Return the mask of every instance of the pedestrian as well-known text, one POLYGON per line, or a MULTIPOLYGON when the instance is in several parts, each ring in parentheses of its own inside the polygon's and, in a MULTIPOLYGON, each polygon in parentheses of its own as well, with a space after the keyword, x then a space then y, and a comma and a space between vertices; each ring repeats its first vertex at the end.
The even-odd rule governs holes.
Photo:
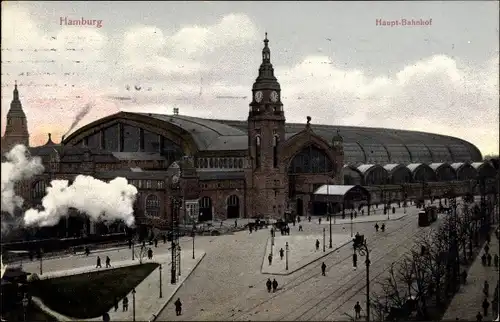
POLYGON ((498 254, 495 254, 494 259, 494 265, 497 269, 499 266, 499 258, 498 254))
POLYGON ((303 231, 303 228, 301 224, 299 224, 298 230, 301 231, 303 231))
POLYGON ((326 264, 323 262, 321 266, 322 274, 322 276, 326 276, 326 264))
POLYGON ((355 313, 355 319, 361 318, 361 313, 360 315, 361 309, 361 305, 360 307, 359 301, 357 301, 354 307, 355 313))
POLYGON ((153 251, 150 247, 148 250, 148 259, 150 259, 150 261, 153 257, 153 251))
POLYGON ((106 268, 107 268, 111 267, 110 263, 110 259, 109 256, 106 256, 106 261, 105 259, 106 263, 106 268))
POLYGON ((318 222, 320 225, 321 223, 321 217, 319 217, 318 222))
POLYGON ((482 257, 481 255, 481 261, 483 266, 486 266, 487 260, 487 258, 486 253, 483 253, 482 257))
POLYGON ((144 249, 146 245, 146 241, 144 239, 142 242, 142 246, 144 249))
POLYGON ((275 232, 274 228, 271 228, 270 233, 271 233, 271 237, 275 237, 275 232))
POLYGON ((286 228, 287 235, 290 235, 290 228, 288 225, 286 228))
POLYGON ((101 260, 99 256, 97 256, 97 261, 96 268, 101 268, 102 267, 101 264, 101 260))
POLYGON ((268 257, 269 265, 273 264, 272 263, 272 258, 273 260, 272 255, 273 254, 269 254, 268 257))
POLYGON ((158 240, 156 237, 154 240, 154 247, 157 248, 158 246, 158 240))
POLYGON ((319 250, 320 243, 318 239, 317 239, 315 244, 316 246, 316 251, 319 250))
POLYGON ((272 287, 272 283, 269 277, 266 283, 266 286, 269 293, 271 292, 272 287))
POLYGON ((379 226, 377 222, 374 227, 375 227, 376 231, 377 233, 379 229, 379 226))
POLYGON ((272 284, 273 292, 277 292, 276 291, 278 287, 278 283, 275 278, 274 280, 273 278, 272 284))
POLYGON ((284 251, 282 247, 279 251, 280 259, 283 260, 284 255, 284 251))
POLYGON ((353 266, 355 270, 357 266, 357 255, 355 252, 353 255, 353 266))
POLYGON ((462 278, 463 284, 466 284, 467 280, 467 278, 468 274, 466 270, 463 270, 462 274, 462 278))
POLYGON ((237 228, 237 223, 238 225, 237 220, 237 219, 235 219, 234 227, 237 228))
POLYGON ((251 234, 253 230, 253 229, 252 225, 248 225, 249 229, 249 234, 251 234))
POLYGON ((126 311, 128 311, 128 298, 126 297, 124 297, 122 301, 122 305, 124 313, 126 311))
POLYGON ((179 298, 175 301, 174 305, 175 305, 176 316, 180 316, 182 313, 182 304, 180 300, 180 298, 179 298))
POLYGON ((487 317, 488 315, 488 309, 490 304, 486 298, 485 298, 482 304, 483 312, 484 317, 487 317))
POLYGON ((489 284, 487 280, 485 280, 483 288, 483 293, 487 299, 488 295, 489 297, 489 284))
POLYGON ((301 223, 301 220, 300 216, 297 216, 297 222, 300 223, 301 223))
POLYGON ((89 256, 90 252, 90 250, 88 246, 86 246, 85 249, 85 253, 87 257, 89 256))
POLYGON ((491 266, 492 258, 491 254, 489 252, 487 255, 487 265, 490 266, 491 266))
POLYGON ((477 313, 476 318, 477 322, 482 322, 483 317, 479 311, 478 314, 477 313))
POLYGON ((308 216, 308 221, 311 222, 311 216, 308 216))
POLYGON ((381 231, 384 232, 385 232, 385 223, 383 223, 381 227, 381 231))
POLYGON ((115 297, 114 300, 114 308, 115 312, 117 311, 119 307, 119 303, 118 298, 115 297))
POLYGON ((224 227, 223 226, 223 221, 221 221, 220 224, 220 228, 224 227))
POLYGON ((392 207, 392 214, 395 214, 395 207, 392 207))

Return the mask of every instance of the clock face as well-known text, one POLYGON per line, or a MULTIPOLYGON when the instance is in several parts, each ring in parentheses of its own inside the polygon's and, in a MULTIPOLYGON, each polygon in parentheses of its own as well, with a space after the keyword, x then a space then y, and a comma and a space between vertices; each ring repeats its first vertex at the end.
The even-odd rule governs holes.
POLYGON ((277 92, 275 91, 273 91, 270 96, 271 101, 275 103, 277 102, 279 97, 277 92))
POLYGON ((263 93, 261 91, 257 91, 255 94, 255 100, 258 104, 259 103, 262 101, 263 97, 263 93))

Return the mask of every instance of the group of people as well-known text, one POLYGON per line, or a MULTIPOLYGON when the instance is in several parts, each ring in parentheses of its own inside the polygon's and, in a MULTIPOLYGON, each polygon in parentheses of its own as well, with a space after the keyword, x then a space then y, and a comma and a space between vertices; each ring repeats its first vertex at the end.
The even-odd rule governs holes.
MULTIPOLYGON (((476 318, 477 321, 480 322, 484 319, 483 318, 488 316, 488 310, 490 306, 490 303, 488 299, 490 295, 490 288, 489 284, 486 279, 483 284, 483 291, 484 299, 482 303, 483 314, 480 312, 477 313, 476 318)), ((484 248, 484 252, 481 259, 483 266, 491 266, 492 258, 491 254, 489 252, 490 248, 489 246, 491 239, 489 233, 486 238, 486 244, 484 248)), ((495 254, 494 259, 495 267, 499 267, 499 258, 497 254, 495 254)))
POLYGON ((382 223, 382 225, 380 227, 379 226, 377 222, 374 227, 377 233, 379 230, 379 229, 380 228, 382 232, 386 231, 385 230, 385 223, 382 223))
MULTIPOLYGON (((111 268, 110 260, 109 256, 108 257, 107 255, 105 260, 106 266, 104 267, 108 268, 111 268)), ((101 261, 101 259, 98 255, 97 258, 96 268, 102 268, 101 261)))

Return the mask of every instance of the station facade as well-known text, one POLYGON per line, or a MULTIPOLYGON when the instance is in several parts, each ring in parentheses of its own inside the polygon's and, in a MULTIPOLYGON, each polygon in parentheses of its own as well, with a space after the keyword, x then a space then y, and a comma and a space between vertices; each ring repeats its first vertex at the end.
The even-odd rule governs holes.
MULTIPOLYGON (((31 154, 42 157, 46 169, 45 173, 20 185, 19 189, 28 207, 39 204, 51 179, 73 180, 77 174, 87 174, 103 180, 125 177, 140 190, 135 206, 137 223, 148 226, 167 227, 172 214, 180 209, 181 220, 185 222, 259 217, 270 218, 282 218, 289 211, 301 216, 315 212, 315 192, 324 185, 346 185, 361 186, 370 193, 372 203, 443 196, 451 192, 460 195, 476 191, 481 188, 493 193, 498 181, 498 165, 482 159, 481 153, 473 144, 457 138, 429 133, 392 129, 325 125, 317 124, 304 114, 305 124, 287 123, 285 119, 285 107, 281 99, 281 86, 274 74, 269 43, 266 35, 258 75, 251 90, 252 98, 246 120, 217 120, 178 115, 120 112, 95 121, 77 130, 57 145, 50 137, 45 145, 30 148, 31 154)), ((26 121, 16 85, 12 103, 7 118, 7 129, 2 141, 3 152, 16 143, 28 144, 29 138, 26 121)), ((83 223, 89 233, 95 233, 95 227, 91 227, 83 223)), ((69 229, 70 223, 61 223, 69 229)))

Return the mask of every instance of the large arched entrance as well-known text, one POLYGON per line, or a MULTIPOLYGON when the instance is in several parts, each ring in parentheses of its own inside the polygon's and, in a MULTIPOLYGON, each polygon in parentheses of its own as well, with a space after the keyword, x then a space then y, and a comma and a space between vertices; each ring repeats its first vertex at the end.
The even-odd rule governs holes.
POLYGON ((212 220, 212 202, 210 198, 208 197, 203 197, 199 202, 199 209, 200 213, 199 217, 199 221, 207 221, 212 220))
POLYGON ((230 195, 227 202, 227 218, 230 219, 235 218, 239 218, 240 207, 239 206, 239 200, 238 196, 234 195, 230 195))
POLYGON ((303 200, 300 198, 298 198, 296 202, 296 212, 298 216, 303 216, 303 200))

